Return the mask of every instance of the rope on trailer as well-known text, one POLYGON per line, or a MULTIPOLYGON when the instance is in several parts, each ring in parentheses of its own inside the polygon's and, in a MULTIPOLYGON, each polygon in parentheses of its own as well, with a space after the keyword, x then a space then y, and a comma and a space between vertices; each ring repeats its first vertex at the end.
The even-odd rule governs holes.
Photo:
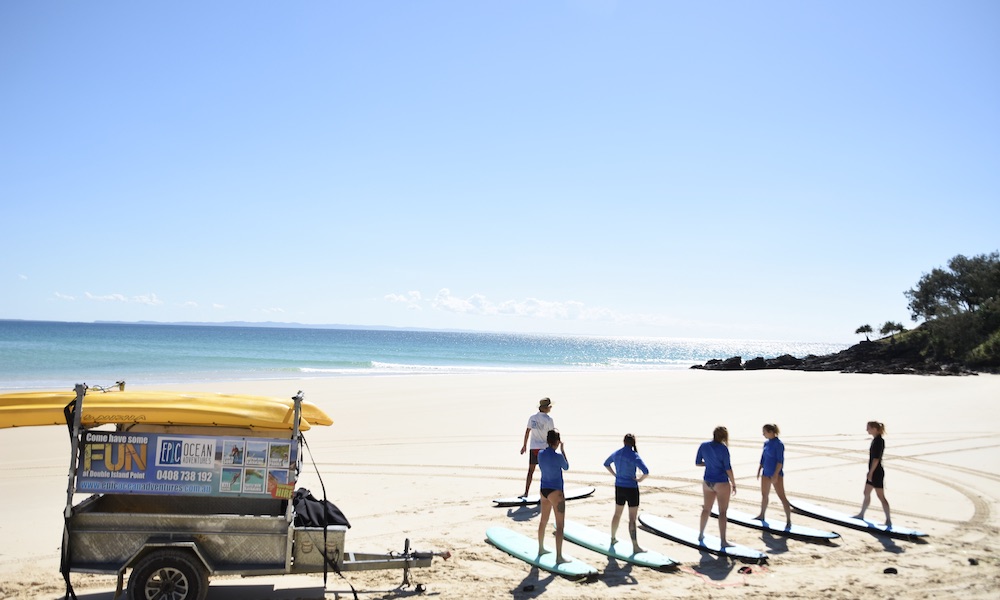
MULTIPOLYGON (((328 572, 330 567, 350 586, 354 600, 359 600, 357 592, 351 582, 344 576, 336 562, 331 559, 327 552, 327 511, 323 510, 323 546, 321 553, 324 559, 324 569, 323 574, 324 590, 327 586, 328 572)), ((310 460, 316 472, 317 477, 319 480, 323 497, 324 507, 328 502, 325 486, 314 456, 303 433, 301 431, 299 435, 303 445, 308 452, 310 460)))

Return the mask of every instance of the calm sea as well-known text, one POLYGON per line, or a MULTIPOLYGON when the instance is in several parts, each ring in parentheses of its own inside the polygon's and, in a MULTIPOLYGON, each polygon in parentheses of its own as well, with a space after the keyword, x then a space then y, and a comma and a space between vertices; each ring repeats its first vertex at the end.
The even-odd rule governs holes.
POLYGON ((277 327, 39 322, 0 320, 0 390, 61 387, 71 387, 80 381, 93 385, 109 385, 121 379, 133 384, 154 384, 287 378, 518 371, 589 370, 648 370, 681 369, 715 358, 792 355, 825 354, 845 349, 848 345, 829 343, 568 336, 489 333, 277 327))

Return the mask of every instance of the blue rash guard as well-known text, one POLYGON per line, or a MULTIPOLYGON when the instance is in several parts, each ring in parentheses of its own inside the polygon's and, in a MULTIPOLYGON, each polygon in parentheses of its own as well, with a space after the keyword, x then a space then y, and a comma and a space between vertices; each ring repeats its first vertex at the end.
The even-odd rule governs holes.
POLYGON ((729 481, 726 471, 731 470, 730 457, 728 447, 720 442, 711 441, 702 443, 699 447, 696 458, 696 465, 704 465, 705 469, 704 476, 704 481, 711 483, 724 483, 729 481))
POLYGON ((564 490, 562 471, 568 470, 569 466, 568 461, 565 456, 550 447, 546 447, 538 453, 538 465, 541 470, 541 478, 540 487, 545 489, 564 490))
POLYGON ((645 474, 650 472, 639 455, 630 447, 624 446, 613 453, 608 458, 604 463, 605 468, 614 463, 616 476, 615 483, 616 487, 633 488, 638 488, 638 483, 636 480, 636 472, 637 468, 645 474))
MULTIPOLYGON (((760 464, 762 465, 762 476, 769 477, 773 477, 778 463, 784 464, 784 445, 779 438, 775 437, 768 440, 764 443, 760 464)), ((783 477, 783 469, 778 474, 783 477)))

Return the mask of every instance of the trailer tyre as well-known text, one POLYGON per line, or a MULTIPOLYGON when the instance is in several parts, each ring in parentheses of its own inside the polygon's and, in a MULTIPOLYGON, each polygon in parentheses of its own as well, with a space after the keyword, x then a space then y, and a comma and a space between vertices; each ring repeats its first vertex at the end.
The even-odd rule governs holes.
POLYGON ((128 600, 205 600, 208 588, 208 573, 199 560, 190 553, 177 550, 159 550, 148 555, 138 562, 133 569, 129 579, 127 596, 128 600))

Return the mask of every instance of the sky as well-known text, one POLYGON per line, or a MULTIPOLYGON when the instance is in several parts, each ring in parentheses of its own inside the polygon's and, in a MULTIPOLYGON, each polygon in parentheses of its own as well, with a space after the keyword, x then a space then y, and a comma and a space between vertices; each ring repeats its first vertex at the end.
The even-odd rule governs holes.
POLYGON ((895 321, 913 327, 904 292, 955 255, 981 255, 1000 249, 1000 3, 993 1, 704 2, 585 0, 40 2, 0 2, 0 318, 66 321, 277 322, 597 335, 853 342, 858 326, 895 321))

